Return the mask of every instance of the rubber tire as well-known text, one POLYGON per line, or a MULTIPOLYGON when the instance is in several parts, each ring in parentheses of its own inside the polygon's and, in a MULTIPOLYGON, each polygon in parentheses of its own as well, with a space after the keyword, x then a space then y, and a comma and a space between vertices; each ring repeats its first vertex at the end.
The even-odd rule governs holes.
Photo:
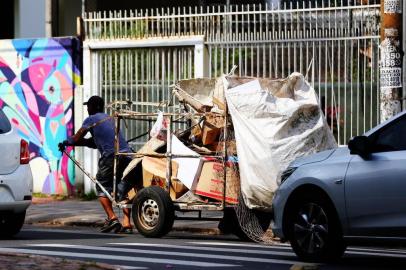
POLYGON ((155 238, 161 237, 165 235, 172 229, 175 217, 175 213, 173 203, 169 195, 165 190, 160 187, 156 186, 151 186, 142 189, 137 195, 133 203, 132 209, 132 213, 133 221, 139 233, 146 237, 155 238), (155 202, 159 212, 157 221, 155 225, 150 227, 145 227, 145 220, 140 213, 143 205, 146 201, 151 199, 155 202))
POLYGON ((24 223, 26 214, 26 210, 22 212, 18 213, 0 213, 0 238, 8 238, 13 236, 20 232, 21 229, 24 223))
POLYGON ((335 210, 330 202, 322 196, 316 195, 311 196, 307 195, 295 200, 290 209, 287 209, 287 227, 285 231, 287 233, 287 237, 296 255, 302 260, 310 262, 319 262, 334 261, 342 257, 346 248, 343 238, 341 226, 335 210), (295 218, 304 207, 310 204, 314 204, 320 207, 327 217, 327 233, 325 239, 325 244, 323 248, 312 253, 307 252, 302 248, 300 246, 294 235, 294 224, 295 218))
MULTIPOLYGON (((253 241, 244 231, 241 227, 237 216, 234 207, 227 207, 224 211, 224 216, 220 221, 218 225, 219 230, 224 234, 230 233, 236 235, 240 240, 244 241, 253 242, 253 241)), ((257 218, 264 232, 269 228, 272 218, 272 214, 256 210, 252 210, 254 214, 257 218)))

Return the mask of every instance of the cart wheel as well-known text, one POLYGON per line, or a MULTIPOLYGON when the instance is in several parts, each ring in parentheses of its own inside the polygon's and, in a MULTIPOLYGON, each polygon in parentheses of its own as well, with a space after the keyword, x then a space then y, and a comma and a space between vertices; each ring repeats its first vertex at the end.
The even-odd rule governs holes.
POLYGON ((133 221, 139 233, 140 233, 146 237, 151 237, 155 238, 164 236, 171 230, 173 225, 175 216, 173 203, 168 193, 160 187, 156 186, 151 186, 142 189, 137 195, 133 203, 132 212, 133 221))

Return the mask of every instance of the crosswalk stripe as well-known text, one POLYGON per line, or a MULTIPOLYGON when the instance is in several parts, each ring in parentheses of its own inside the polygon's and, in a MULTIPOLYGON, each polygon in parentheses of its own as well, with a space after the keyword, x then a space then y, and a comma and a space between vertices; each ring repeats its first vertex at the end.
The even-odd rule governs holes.
MULTIPOLYGON (((135 253, 139 253, 152 255, 152 254, 164 256, 178 256, 198 258, 211 259, 230 260, 235 261, 258 262, 268 263, 283 264, 293 264, 298 263, 298 261, 278 259, 271 259, 252 257, 221 255, 201 253, 174 252, 170 251, 162 251, 152 250, 136 249, 120 248, 102 247, 90 246, 76 245, 54 244, 31 244, 28 246, 51 247, 68 248, 89 250, 117 252, 135 253)), ((313 265, 315 264, 310 264, 304 263, 304 265, 313 265)))
POLYGON ((273 249, 277 248, 282 249, 287 249, 291 250, 291 248, 289 244, 278 243, 278 244, 271 245, 251 244, 236 243, 216 242, 207 242, 201 241, 199 242, 195 241, 187 242, 187 243, 192 244, 202 245, 219 246, 234 246, 258 248, 267 249, 273 249))
POLYGON ((273 254, 271 255, 290 256, 294 256, 296 255, 292 252, 271 251, 269 250, 249 249, 224 248, 196 246, 174 245, 166 244, 161 244, 141 243, 107 243, 110 245, 134 246, 154 247, 171 248, 193 250, 209 251, 218 252, 240 253, 251 254, 261 254, 268 255, 273 254))
MULTIPOLYGON (((274 249, 291 250, 293 255, 294 254, 291 247, 289 243, 280 243, 273 245, 258 245, 238 243, 216 242, 206 242, 202 241, 198 242, 196 241, 186 242, 190 244, 213 246, 227 246, 246 247, 266 249, 271 250, 269 249, 274 249)), ((381 254, 386 254, 389 258, 393 254, 399 254, 399 257, 403 258, 404 254, 406 255, 406 251, 395 249, 390 249, 368 248, 350 247, 346 249, 346 254, 355 254, 362 255, 364 251, 366 255, 371 255, 378 254, 377 251, 381 254)), ((274 255, 275 251, 268 251, 274 255)))
POLYGON ((348 248, 347 251, 359 251, 376 252, 391 253, 406 254, 406 251, 404 250, 394 249, 390 249, 372 248, 348 248))
POLYGON ((147 267, 141 267, 133 266, 121 265, 117 265, 120 269, 129 270, 137 270, 150 269, 147 267))
POLYGON ((402 254, 388 253, 378 253, 374 252, 358 251, 346 251, 345 254, 358 255, 366 255, 370 256, 385 257, 405 258, 406 258, 406 254, 402 254))
POLYGON ((239 265, 232 264, 212 263, 196 261, 190 261, 169 259, 165 259, 153 258, 154 259, 143 257, 134 257, 122 256, 103 254, 91 254, 75 252, 54 251, 42 250, 19 249, 17 248, 0 248, 0 252, 20 253, 50 256, 75 257, 74 258, 98 259, 109 260, 127 261, 136 262, 142 262, 164 264, 181 265, 188 266, 211 267, 238 267, 239 265))

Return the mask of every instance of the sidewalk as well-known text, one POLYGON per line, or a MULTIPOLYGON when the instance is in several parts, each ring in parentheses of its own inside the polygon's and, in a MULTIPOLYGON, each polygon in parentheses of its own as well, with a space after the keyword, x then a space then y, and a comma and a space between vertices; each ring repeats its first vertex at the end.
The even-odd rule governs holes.
MULTIPOLYGON (((32 205, 28 208, 25 222, 26 224, 52 226, 70 226, 101 227, 105 220, 106 216, 98 200, 84 201, 78 199, 54 200, 51 198, 34 198, 32 205)), ((207 234, 221 234, 217 227, 218 221, 181 220, 175 220, 175 221, 172 231, 180 231, 207 234)), ((218 217, 222 216, 222 212, 205 211, 202 216, 218 217)), ((179 215, 188 216, 197 216, 197 213, 176 213, 179 215)), ((120 209, 115 209, 116 214, 122 219, 122 213, 120 209)))

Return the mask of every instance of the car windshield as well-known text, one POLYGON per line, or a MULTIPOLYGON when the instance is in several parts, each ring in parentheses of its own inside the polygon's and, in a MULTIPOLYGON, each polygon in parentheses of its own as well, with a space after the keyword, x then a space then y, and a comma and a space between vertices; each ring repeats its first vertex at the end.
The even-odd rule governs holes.
POLYGON ((0 134, 6 133, 10 131, 11 130, 11 126, 10 122, 2 110, 0 108, 0 134))

